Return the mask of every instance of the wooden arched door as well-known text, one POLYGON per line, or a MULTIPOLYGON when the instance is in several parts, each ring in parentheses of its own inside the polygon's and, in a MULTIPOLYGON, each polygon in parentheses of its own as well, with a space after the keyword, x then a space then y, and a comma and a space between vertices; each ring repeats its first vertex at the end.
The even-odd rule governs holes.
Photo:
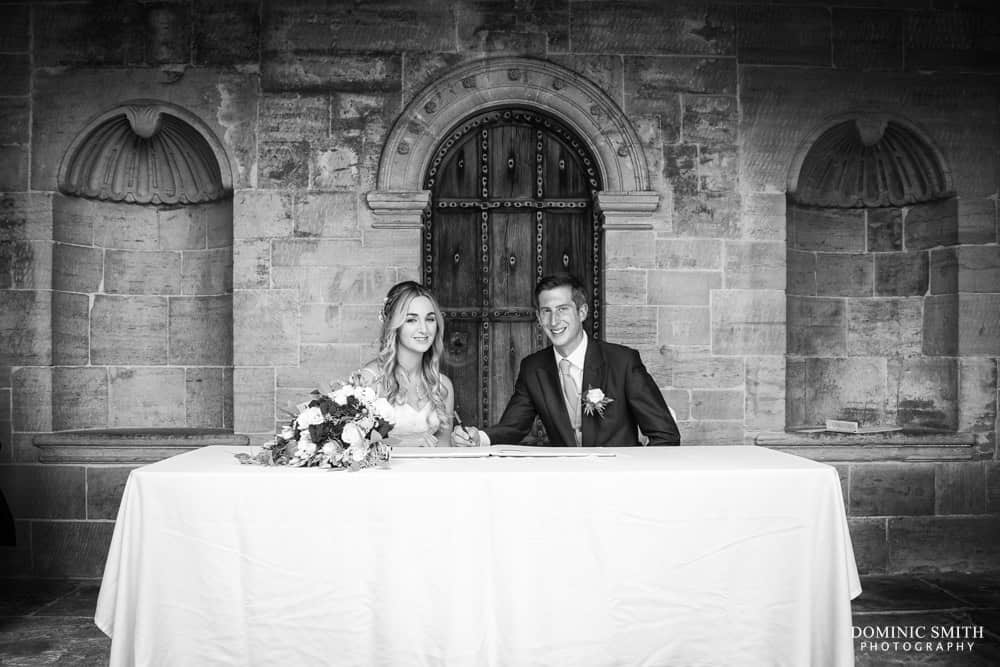
POLYGON ((536 324, 531 295, 538 279, 549 272, 568 271, 581 278, 592 295, 587 331, 596 338, 601 338, 603 307, 603 230, 594 199, 602 184, 593 158, 576 135, 556 120, 534 110, 511 108, 482 112, 463 121, 438 146, 424 183, 431 192, 431 203, 424 217, 423 282, 437 294, 446 317, 444 372, 452 378, 456 391, 456 409, 467 424, 491 425, 499 418, 512 391, 521 358, 545 345, 544 335, 536 324))

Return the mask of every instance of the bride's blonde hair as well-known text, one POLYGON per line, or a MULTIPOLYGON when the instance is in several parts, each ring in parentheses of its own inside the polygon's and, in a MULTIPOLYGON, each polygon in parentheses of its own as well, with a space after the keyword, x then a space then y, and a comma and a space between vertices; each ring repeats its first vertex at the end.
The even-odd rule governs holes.
POLYGON ((399 404, 404 402, 409 379, 399 366, 397 355, 398 331, 403 324, 411 302, 416 298, 423 296, 429 300, 435 314, 437 323, 436 331, 431 348, 422 355, 418 383, 418 395, 429 397, 442 424, 448 423, 450 416, 445 413, 445 388, 441 379, 440 362, 443 352, 444 318, 437 300, 429 289, 413 281, 406 281, 395 284, 388 292, 379 317, 382 322, 378 353, 374 362, 377 370, 377 390, 391 402, 399 404))

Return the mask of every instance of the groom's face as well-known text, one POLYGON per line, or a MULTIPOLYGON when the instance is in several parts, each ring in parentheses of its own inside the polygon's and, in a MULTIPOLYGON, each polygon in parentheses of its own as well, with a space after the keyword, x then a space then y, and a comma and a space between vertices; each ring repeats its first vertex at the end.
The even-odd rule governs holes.
POLYGON ((582 325, 586 318, 588 310, 586 304, 578 307, 573 300, 572 289, 568 286, 561 286, 548 290, 542 291, 538 296, 538 319, 539 323, 549 339, 556 348, 561 350, 572 351, 584 335, 582 325))

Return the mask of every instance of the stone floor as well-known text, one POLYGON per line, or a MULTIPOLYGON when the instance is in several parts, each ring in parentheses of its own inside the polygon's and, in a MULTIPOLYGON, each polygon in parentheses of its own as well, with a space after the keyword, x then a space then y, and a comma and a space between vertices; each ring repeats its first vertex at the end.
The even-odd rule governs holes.
MULTIPOLYGON (((860 666, 916 665, 985 667, 1000 665, 1000 573, 988 575, 892 576, 870 576, 862 578, 863 594, 853 603, 855 632, 878 635, 878 629, 923 633, 921 651, 906 645, 907 639, 855 639, 856 664, 860 666), (943 630, 949 634, 964 633, 969 637, 931 639, 932 634, 943 630)), ((92 582, 0 579, 0 665, 13 667, 47 665, 106 665, 110 641, 92 623, 99 584, 92 582)))

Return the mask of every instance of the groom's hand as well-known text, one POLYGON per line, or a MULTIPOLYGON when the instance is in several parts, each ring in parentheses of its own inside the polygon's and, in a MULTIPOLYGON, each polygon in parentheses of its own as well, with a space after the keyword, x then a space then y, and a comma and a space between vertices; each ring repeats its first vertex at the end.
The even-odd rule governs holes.
POLYGON ((460 447, 476 447, 480 446, 480 440, 479 431, 476 427, 466 426, 468 427, 457 426, 452 430, 451 437, 451 442, 453 446, 460 447))

